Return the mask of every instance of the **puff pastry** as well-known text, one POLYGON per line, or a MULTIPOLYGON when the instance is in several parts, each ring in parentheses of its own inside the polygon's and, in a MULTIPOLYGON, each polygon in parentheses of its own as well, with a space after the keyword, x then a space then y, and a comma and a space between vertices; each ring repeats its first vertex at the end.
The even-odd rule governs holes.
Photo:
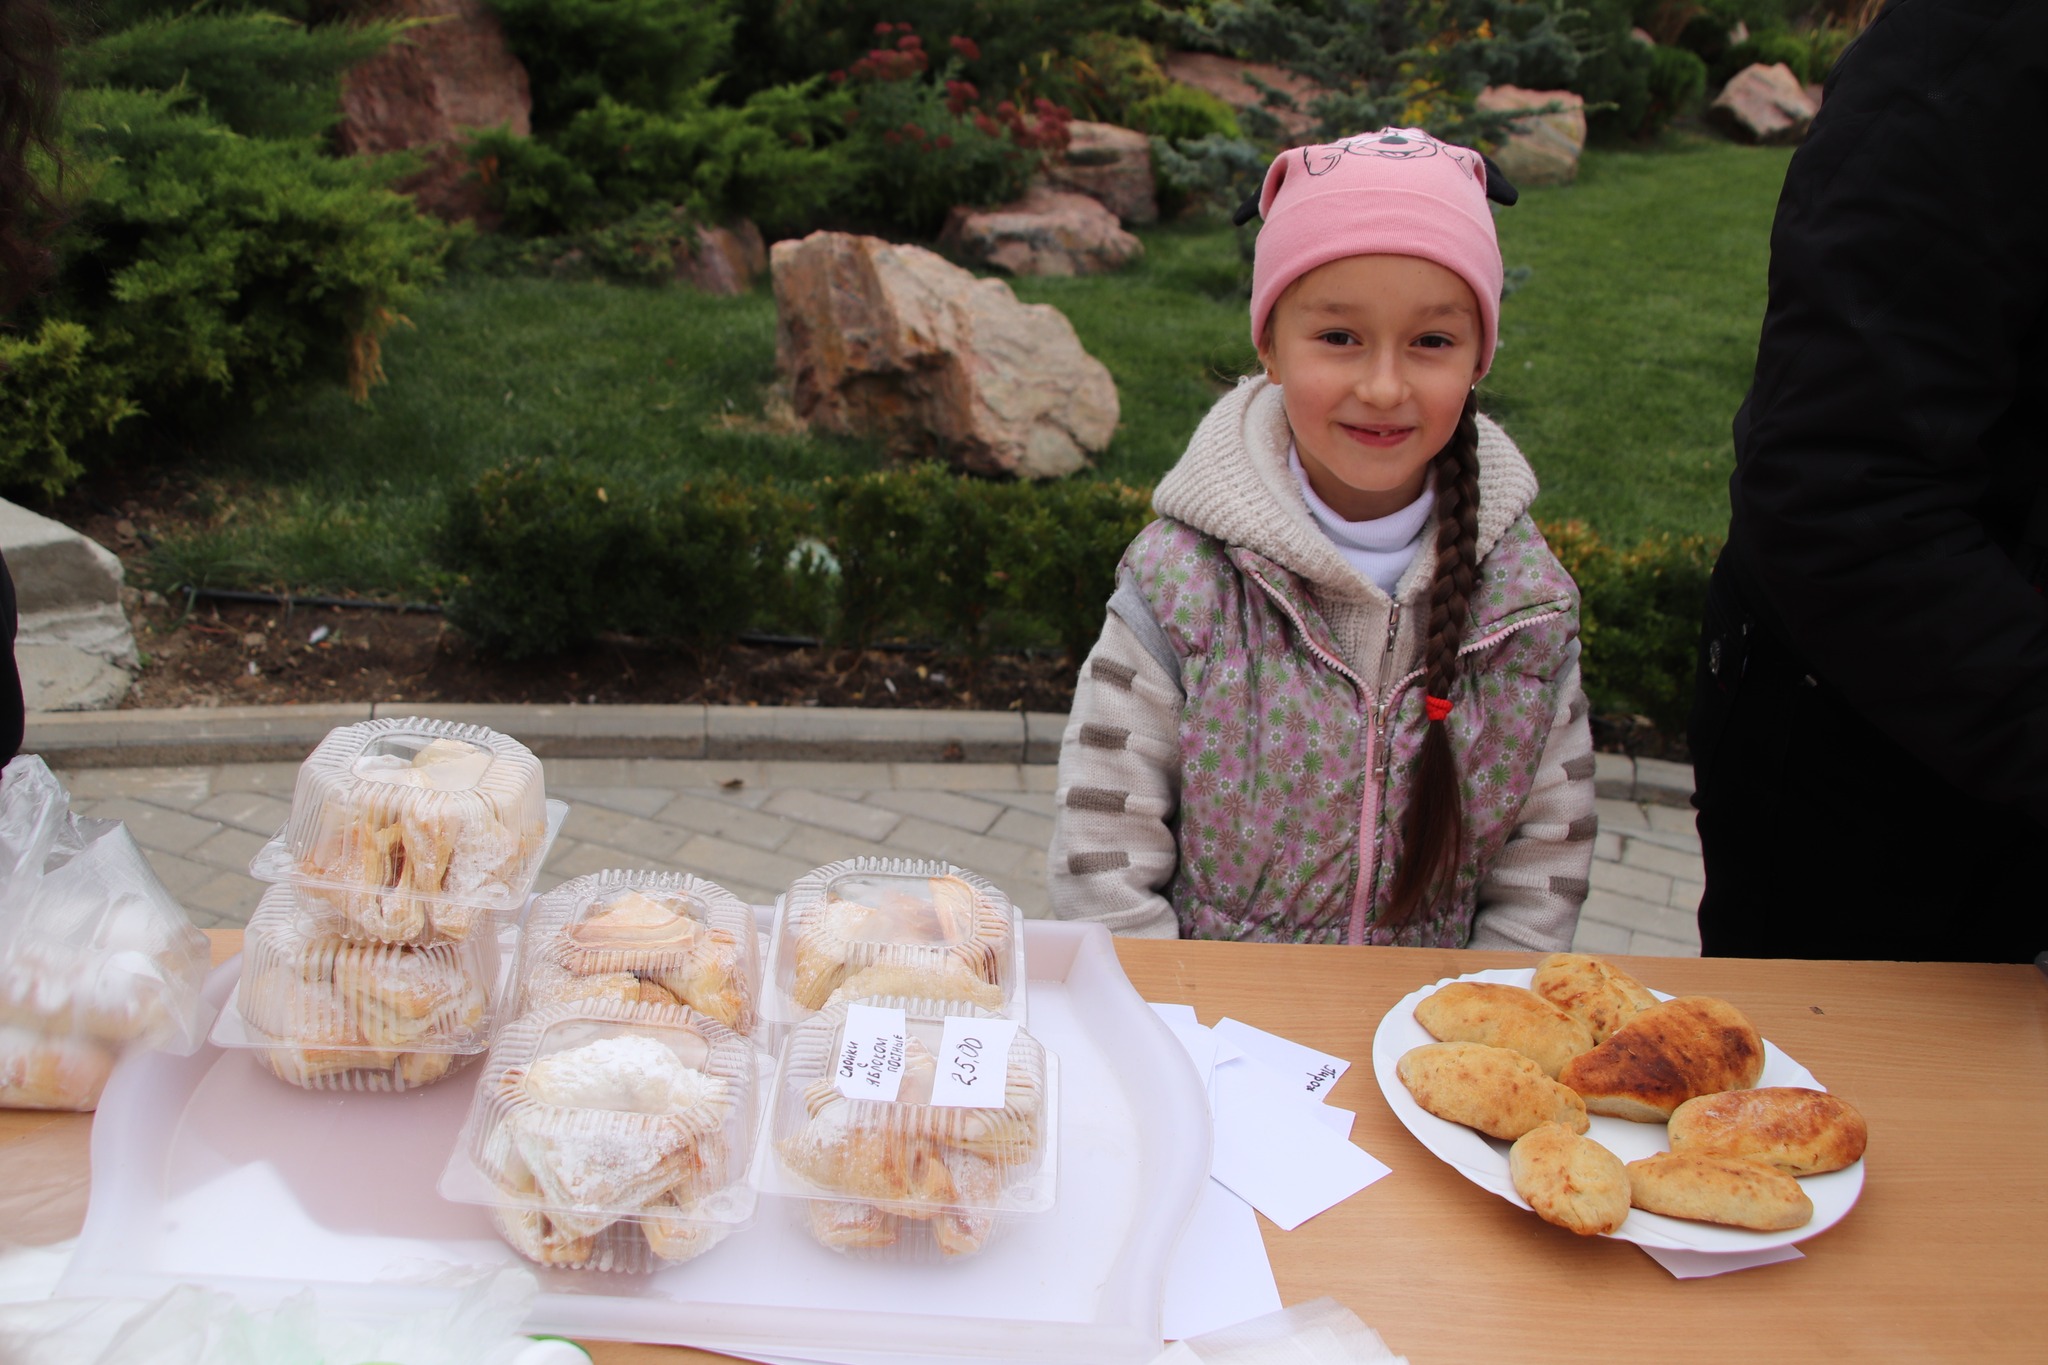
POLYGON ((702 922, 689 911, 689 897, 628 888, 561 925, 556 940, 541 947, 527 985, 531 1004, 602 997, 628 1003, 681 1003, 743 1035, 752 1031, 755 1020, 754 996, 746 946, 727 928, 702 922), (605 987, 584 987, 578 981, 607 981, 605 987), (638 982, 638 987, 625 986, 622 976, 638 982))
POLYGON ((929 1107, 938 1064, 928 1049, 914 1036, 906 1040, 903 1074, 895 1103, 852 1100, 837 1090, 829 1075, 813 1081, 802 1094, 808 1122, 777 1144, 784 1167, 814 1186, 843 1197, 810 1199, 807 1215, 814 1237, 834 1249, 874 1249, 896 1244, 907 1222, 928 1224, 933 1244, 947 1258, 979 1252, 993 1228, 1007 1172, 1027 1163, 1037 1154, 1044 1096, 1038 1075, 1016 1064, 1007 1069, 1003 1107, 993 1109, 929 1107))
POLYGON ((984 988, 996 987, 995 1008, 1001 1005, 1000 959, 1009 946, 1010 919, 999 907, 986 903, 966 882, 950 875, 921 879, 926 895, 913 894, 894 885, 914 879, 880 876, 838 878, 830 887, 822 904, 808 914, 795 939, 793 997, 802 1008, 816 1010, 825 1007, 848 976, 864 968, 887 964, 909 975, 890 978, 893 993, 931 999, 988 1002, 984 988))
MULTIPOLYGON (((331 770, 337 757, 318 750, 303 771, 295 802, 323 803, 317 833, 298 851, 297 872, 312 881, 339 884, 316 892, 345 917, 352 933, 381 942, 414 943, 465 938, 486 918, 479 905, 516 877, 544 837, 544 808, 538 797, 538 768, 528 753, 512 745, 524 761, 509 763, 504 781, 481 783, 495 756, 482 745, 443 735, 410 754, 365 754, 347 764, 346 775, 331 770)), ((356 726, 330 737, 330 744, 346 750, 356 726)))
POLYGON ((713 1243, 692 1219, 693 1200, 728 1182, 731 1174, 720 1131, 735 1099, 727 1081, 688 1063, 707 1061, 708 1051, 686 1060, 675 1047, 654 1037, 627 1033, 603 1038, 539 1057, 526 1067, 508 1068, 499 1081, 511 1102, 495 1140, 511 1150, 496 1162, 545 1207, 548 1225, 568 1238, 593 1237, 621 1218, 650 1212, 656 1223, 642 1228, 654 1253, 672 1259, 698 1254, 713 1243))
POLYGON ((238 1003, 248 1023, 277 1044, 262 1050, 265 1062, 281 1078, 304 1087, 329 1088, 345 1078, 363 1088, 412 1088, 446 1076, 473 1045, 479 1046, 487 1004, 488 956, 469 945, 442 944, 417 947, 344 939, 331 935, 333 923, 266 906, 250 922, 248 953, 251 961, 238 988, 238 1003))

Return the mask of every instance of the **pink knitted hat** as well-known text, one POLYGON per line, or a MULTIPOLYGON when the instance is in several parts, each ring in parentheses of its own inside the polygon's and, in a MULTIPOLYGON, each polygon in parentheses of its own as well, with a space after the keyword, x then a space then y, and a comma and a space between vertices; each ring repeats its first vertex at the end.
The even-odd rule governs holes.
POLYGON ((1253 342, 1260 342, 1273 307, 1290 283, 1323 264, 1352 255, 1389 254, 1424 258, 1457 273, 1471 286, 1481 312, 1482 336, 1478 374, 1488 371, 1496 347, 1503 266, 1486 192, 1486 167, 1477 151, 1442 142, 1418 128, 1385 128, 1335 143, 1287 150, 1274 160, 1265 177, 1258 207, 1264 224, 1256 240, 1251 312, 1253 342))

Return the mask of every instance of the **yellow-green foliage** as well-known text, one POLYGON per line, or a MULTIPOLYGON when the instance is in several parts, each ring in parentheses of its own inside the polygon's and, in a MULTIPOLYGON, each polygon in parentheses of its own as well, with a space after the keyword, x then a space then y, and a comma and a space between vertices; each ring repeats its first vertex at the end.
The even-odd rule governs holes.
POLYGON ((127 395, 123 376, 93 355, 91 331, 79 323, 45 319, 31 339, 0 334, 0 485, 31 485, 54 497, 83 471, 72 454, 73 447, 96 434, 104 434, 139 411, 127 395))
POLYGON ((1696 653, 1708 577, 1719 547, 1702 536, 1655 536, 1626 549, 1606 544, 1586 523, 1574 520, 1542 527, 1554 552, 1579 585, 1582 596, 1582 668, 1589 700, 1596 714, 1646 715, 1666 735, 1682 734, 1690 705, 1696 653))

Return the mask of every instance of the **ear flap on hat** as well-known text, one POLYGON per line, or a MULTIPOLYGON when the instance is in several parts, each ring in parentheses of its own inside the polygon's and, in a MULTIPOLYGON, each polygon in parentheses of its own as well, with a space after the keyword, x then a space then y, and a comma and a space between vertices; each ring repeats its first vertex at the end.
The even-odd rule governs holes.
POLYGON ((1480 153, 1485 172, 1484 179, 1485 194, 1488 199, 1506 207, 1515 205, 1520 197, 1517 188, 1504 176, 1495 162, 1484 154, 1480 153))

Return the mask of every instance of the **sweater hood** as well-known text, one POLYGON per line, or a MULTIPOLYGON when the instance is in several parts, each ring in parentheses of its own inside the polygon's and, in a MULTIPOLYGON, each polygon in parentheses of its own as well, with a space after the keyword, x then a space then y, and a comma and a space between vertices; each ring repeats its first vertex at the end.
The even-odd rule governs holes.
MULTIPOLYGON (((1246 379, 1216 403, 1195 432, 1184 455, 1157 486, 1152 503, 1156 512, 1230 544, 1253 551, 1313 584, 1319 592, 1339 599, 1386 598, 1379 588, 1351 567, 1315 523, 1287 459, 1292 439, 1280 386, 1258 375, 1246 379)), ((1476 552, 1484 560, 1510 526, 1528 510, 1539 488, 1533 471, 1511 439, 1488 417, 1478 416, 1479 497, 1476 552)), ((1433 528, 1394 595, 1404 599, 1420 592, 1435 570, 1433 528)))

